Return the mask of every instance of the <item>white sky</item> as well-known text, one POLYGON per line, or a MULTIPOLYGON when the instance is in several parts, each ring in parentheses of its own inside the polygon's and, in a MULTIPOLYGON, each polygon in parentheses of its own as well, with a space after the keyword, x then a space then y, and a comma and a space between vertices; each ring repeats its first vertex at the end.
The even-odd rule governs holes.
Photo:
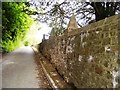
MULTIPOLYGON (((50 33, 51 29, 46 23, 40 23, 41 29, 39 30, 39 32, 36 33, 36 37, 39 38, 41 41, 43 37, 43 34, 47 34, 50 33)), ((64 0, 56 0, 54 2, 62 3, 64 0)), ((84 20, 80 20, 81 23, 82 24, 84 25, 84 20), (82 22, 83 22, 83 23, 82 22)), ((74 7, 74 2, 71 2, 71 4, 74 7)), ((37 18, 37 15, 36 16, 32 16, 33 18, 37 18)), ((76 21, 79 18, 76 16, 76 21)), ((66 20, 67 23, 69 22, 69 20, 66 20)), ((32 1, 32 0, 28 0, 28 1, 32 1)), ((38 0, 38 1, 42 1, 42 0, 38 0)), ((49 0, 45 0, 45 1, 49 1, 49 0)), ((48 9, 50 9, 50 7, 48 9)), ((69 1, 72 1, 72 0, 69 1)), ((34 8, 34 7, 31 7, 34 8)), ((37 1, 37 0, 36 1, 37 1)), ((47 38, 47 37, 46 37, 47 38)))
MULTIPOLYGON (((33 45, 38 44, 42 41, 43 35, 44 34, 48 35, 49 32, 50 34, 51 29, 52 28, 48 27, 49 26, 45 23, 36 22, 32 24, 29 31, 28 32, 26 36, 26 37, 25 41, 29 41, 31 45, 32 44, 33 45)), ((46 36, 46 39, 48 39, 48 36, 46 36)))
MULTIPOLYGON (((43 38, 43 34, 49 35, 48 34, 50 33, 51 29, 46 23, 39 23, 41 24, 41 28, 37 34, 38 38, 42 39, 43 38)), ((47 35, 46 38, 47 40, 47 35)))
MULTIPOLYGON (((39 29, 36 34, 36 38, 37 38, 41 41, 42 41, 43 35, 43 34, 48 35, 51 31, 52 27, 51 29, 47 24, 48 23, 44 23, 38 22, 38 24, 33 25, 32 29, 33 28, 34 29, 38 29, 39 26, 39 29)), ((37 18, 37 15, 33 15, 30 17, 34 18, 37 18)), ((47 35, 46 38, 47 39, 48 39, 47 35)))

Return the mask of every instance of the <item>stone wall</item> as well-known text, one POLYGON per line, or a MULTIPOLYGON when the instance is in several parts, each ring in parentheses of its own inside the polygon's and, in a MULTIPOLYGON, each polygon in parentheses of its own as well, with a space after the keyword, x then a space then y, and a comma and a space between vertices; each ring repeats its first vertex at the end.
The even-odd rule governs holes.
POLYGON ((119 84, 115 84, 119 82, 120 82, 120 79, 118 82, 118 68, 119 64, 118 54, 120 49, 118 44, 119 42, 118 40, 120 28, 119 26, 120 22, 120 14, 99 21, 91 24, 79 29, 76 29, 62 36, 56 37, 50 37, 50 39, 46 40, 41 43, 40 49, 43 55, 51 61, 51 62, 56 68, 61 75, 66 81, 66 82, 74 84, 77 88, 111 88, 120 86, 119 84))

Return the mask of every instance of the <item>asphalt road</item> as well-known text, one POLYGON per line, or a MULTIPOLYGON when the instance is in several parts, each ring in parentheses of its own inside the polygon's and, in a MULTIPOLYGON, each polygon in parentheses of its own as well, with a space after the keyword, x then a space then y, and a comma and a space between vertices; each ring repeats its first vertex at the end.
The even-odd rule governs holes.
MULTIPOLYGON (((37 66, 34 61, 34 52, 31 47, 26 47, 24 46, 20 48, 10 53, 9 53, 3 57, 2 64, 2 88, 39 88, 38 81, 39 83, 38 77, 37 79, 38 71, 36 69, 37 66)), ((0 64, 1 66, 1 62, 0 64)))

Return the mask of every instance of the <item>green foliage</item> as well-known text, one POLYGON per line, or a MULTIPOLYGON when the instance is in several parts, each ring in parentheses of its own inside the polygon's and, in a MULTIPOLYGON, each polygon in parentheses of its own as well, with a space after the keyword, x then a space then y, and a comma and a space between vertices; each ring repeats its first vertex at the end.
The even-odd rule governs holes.
POLYGON ((29 44, 29 42, 27 41, 23 44, 26 46, 30 45, 29 44))
POLYGON ((60 27, 56 28, 52 28, 51 33, 50 31, 50 36, 58 36, 63 34, 64 32, 64 28, 60 27))
POLYGON ((2 31, 2 48, 4 52, 10 52, 19 47, 20 47, 21 43, 19 42, 23 41, 27 31, 29 30, 31 23, 32 25, 33 20, 24 12, 23 12, 25 8, 26 8, 25 3, 19 2, 3 2, 2 5, 3 10, 2 11, 2 28, 3 26, 2 31))

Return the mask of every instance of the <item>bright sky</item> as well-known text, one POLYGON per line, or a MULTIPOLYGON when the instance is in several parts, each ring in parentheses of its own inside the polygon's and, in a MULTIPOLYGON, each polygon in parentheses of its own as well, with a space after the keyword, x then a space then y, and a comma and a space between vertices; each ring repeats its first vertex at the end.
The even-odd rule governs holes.
MULTIPOLYGON (((51 28, 46 23, 39 23, 40 26, 42 27, 39 29, 39 31, 36 33, 36 38, 39 38, 40 39, 40 42, 42 40, 43 37, 43 34, 45 34, 48 35, 50 32, 51 31, 51 28)), ((62 3, 64 0, 56 0, 54 2, 62 3)), ((33 18, 37 18, 37 15, 36 16, 34 15, 32 16, 33 18)), ((36 25, 33 25, 33 27, 32 28, 36 28, 36 25), (35 26, 35 27, 34 26, 35 26)), ((33 0, 27 0, 27 1, 33 1, 33 0)), ((48 36, 46 36, 46 40, 48 38, 48 36)), ((32 9, 34 9, 34 7, 31 7, 32 9)), ((45 1, 49 1, 49 0, 45 0, 45 1)), ((42 1, 42 0, 39 0, 42 1)))
MULTIPOLYGON (((37 35, 38 39, 39 37, 42 41, 43 35, 44 34, 48 35, 50 33, 51 29, 46 23, 40 23, 41 27, 42 28, 38 31, 37 35)), ((46 35, 46 40, 48 38, 46 35)))
MULTIPOLYGON (((47 34, 48 35, 48 33, 50 33, 51 29, 46 23, 39 23, 39 24, 42 27, 39 29, 39 31, 37 31, 36 35, 34 35, 36 38, 38 38, 39 40, 42 41, 42 38, 43 38, 43 34, 47 34)), ((55 4, 55 2, 62 3, 64 0, 53 0, 55 4)), ((72 7, 74 7, 74 2, 71 2, 72 0, 70 0, 70 3, 71 3, 72 7)), ((80 20, 81 24, 83 24, 84 25, 85 24, 84 22, 85 22, 84 20, 80 20), (82 23, 83 22, 83 23, 82 23)), ((37 16, 32 16, 33 18, 37 18, 37 16)), ((76 21, 79 17, 76 16, 76 21)), ((27 0, 33 2, 34 0, 27 0)), ((69 20, 66 20, 66 22, 69 22, 69 20)), ((35 8, 34 6, 33 7, 31 7, 33 9, 35 8)), ((50 0, 45 0, 46 2, 50 0)), ((42 2, 42 0, 38 0, 38 1, 41 1, 42 2)), ((49 38, 46 36, 46 39, 49 38)), ((66 1, 69 1, 69 0, 66 0, 66 1)), ((36 25, 35 25, 35 28, 36 28, 36 25)), ((36 2, 37 4, 40 5, 36 2)), ((50 7, 48 9, 50 9, 50 7)), ((37 0, 36 0, 37 1, 37 0)))
MULTIPOLYGON (((49 26, 45 23, 36 22, 34 23, 33 24, 30 28, 30 29, 27 34, 25 42, 26 41, 30 41, 30 44, 38 44, 42 41, 43 35, 44 34, 48 35, 50 33, 51 29, 52 28, 48 27, 49 26)), ((46 39, 48 39, 48 36, 46 36, 46 39)))

